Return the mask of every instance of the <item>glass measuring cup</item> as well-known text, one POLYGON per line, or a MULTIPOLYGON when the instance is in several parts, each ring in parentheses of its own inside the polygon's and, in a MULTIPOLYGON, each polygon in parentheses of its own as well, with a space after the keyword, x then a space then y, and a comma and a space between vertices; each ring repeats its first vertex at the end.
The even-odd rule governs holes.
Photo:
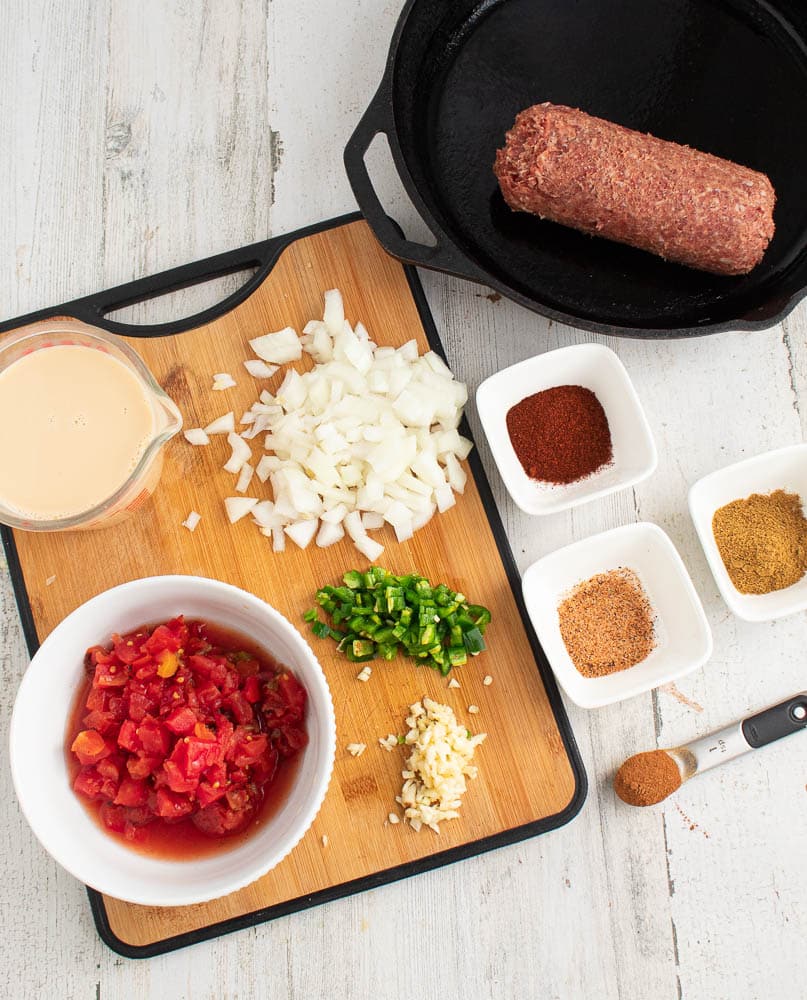
POLYGON ((156 488, 162 468, 164 444, 179 431, 182 425, 182 417, 177 407, 159 385, 136 352, 121 338, 97 328, 70 318, 57 318, 39 321, 0 335, 0 374, 25 355, 59 346, 80 346, 100 351, 117 360, 134 375, 151 409, 152 425, 150 436, 135 465, 110 495, 84 510, 61 518, 40 518, 23 514, 7 505, 0 493, 0 521, 14 528, 31 531, 48 531, 71 530, 105 527, 124 518, 144 505, 156 488))

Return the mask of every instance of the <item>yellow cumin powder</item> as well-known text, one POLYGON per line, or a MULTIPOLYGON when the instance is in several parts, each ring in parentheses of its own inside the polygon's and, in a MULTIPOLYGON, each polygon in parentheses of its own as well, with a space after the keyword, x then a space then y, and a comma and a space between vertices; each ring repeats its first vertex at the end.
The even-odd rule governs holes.
POLYGON ((760 595, 786 588, 798 582, 807 571, 807 524, 799 495, 779 489, 768 494, 753 494, 746 498, 735 500, 718 509, 713 516, 712 529, 719 552, 733 585, 740 593, 760 595))

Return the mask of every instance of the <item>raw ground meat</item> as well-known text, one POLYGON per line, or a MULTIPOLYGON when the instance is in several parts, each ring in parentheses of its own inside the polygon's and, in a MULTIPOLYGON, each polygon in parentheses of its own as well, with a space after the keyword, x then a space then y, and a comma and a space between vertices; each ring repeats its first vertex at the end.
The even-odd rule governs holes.
POLYGON ((494 170, 507 205, 515 210, 528 212, 584 232, 635 246, 672 261, 716 274, 735 275, 748 273, 760 262, 774 233, 773 210, 776 196, 768 176, 725 159, 628 129, 568 107, 544 103, 520 112, 501 149, 497 151, 494 170))

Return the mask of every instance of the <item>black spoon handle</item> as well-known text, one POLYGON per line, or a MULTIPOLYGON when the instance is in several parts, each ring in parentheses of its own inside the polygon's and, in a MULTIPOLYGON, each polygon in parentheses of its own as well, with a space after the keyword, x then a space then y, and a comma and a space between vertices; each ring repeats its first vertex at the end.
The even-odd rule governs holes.
POLYGON ((751 747, 758 748, 807 727, 807 692, 803 692, 742 721, 743 735, 751 747))

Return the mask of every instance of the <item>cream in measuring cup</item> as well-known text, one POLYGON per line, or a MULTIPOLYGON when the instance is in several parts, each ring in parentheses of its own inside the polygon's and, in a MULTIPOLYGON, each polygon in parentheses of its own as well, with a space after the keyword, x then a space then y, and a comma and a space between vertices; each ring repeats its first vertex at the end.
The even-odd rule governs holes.
POLYGON ((83 325, 61 321, 23 331, 7 340, 0 339, 0 483, 0 520, 32 531, 98 526, 138 507, 152 492, 161 471, 160 446, 182 426, 178 411, 149 374, 139 357, 122 340, 83 325))

